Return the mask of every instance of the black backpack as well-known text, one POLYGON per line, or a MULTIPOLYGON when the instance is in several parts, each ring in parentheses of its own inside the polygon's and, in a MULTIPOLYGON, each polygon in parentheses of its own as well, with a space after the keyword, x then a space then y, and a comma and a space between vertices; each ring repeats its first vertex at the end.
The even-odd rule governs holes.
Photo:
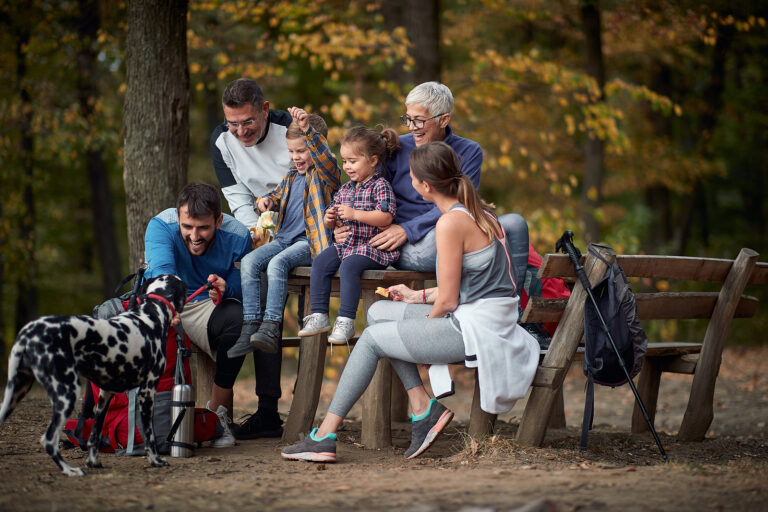
MULTIPOLYGON (((612 387, 620 386, 628 381, 619 361, 619 354, 631 378, 640 372, 647 347, 647 337, 641 326, 637 311, 636 301, 629 284, 629 280, 618 262, 614 260, 609 266, 604 276, 592 289, 599 312, 596 311, 592 301, 587 298, 584 313, 584 333, 585 351, 583 363, 584 374, 587 378, 587 386, 581 440, 581 450, 586 449, 588 432, 592 427, 594 408, 594 383, 612 387), (602 328, 600 316, 604 319, 616 347, 612 346, 609 338, 602 328)), ((606 260, 590 245, 588 252, 608 264, 606 260)))

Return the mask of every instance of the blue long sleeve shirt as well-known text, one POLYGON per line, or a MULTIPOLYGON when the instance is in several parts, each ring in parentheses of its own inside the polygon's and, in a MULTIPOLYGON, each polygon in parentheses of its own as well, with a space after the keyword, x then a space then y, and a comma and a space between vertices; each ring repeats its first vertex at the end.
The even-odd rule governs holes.
MULTIPOLYGON (((399 137, 400 143, 400 149, 391 157, 384 162, 382 169, 384 176, 392 185, 397 203, 397 209, 394 222, 404 228, 410 244, 416 242, 425 236, 435 225, 440 215, 439 209, 431 202, 425 201, 413 187, 410 176, 409 155, 416 146, 412 134, 408 133, 399 137)), ((475 186, 479 189, 483 156, 482 149, 478 143, 455 135, 449 125, 446 129, 446 136, 443 141, 453 148, 459 156, 462 172, 468 176, 475 186)))
MULTIPOLYGON (((145 233, 145 260, 148 266, 144 276, 149 278, 168 273, 178 275, 188 285, 188 296, 207 283, 207 279, 210 274, 216 274, 227 282, 224 297, 242 298, 240 271, 234 264, 242 259, 252 248, 249 232, 244 225, 231 216, 224 213, 222 224, 216 231, 216 237, 205 253, 194 257, 189 251, 180 233, 177 210, 173 208, 168 208, 150 220, 145 233)), ((193 301, 202 300, 208 298, 208 293, 201 293, 193 301)))

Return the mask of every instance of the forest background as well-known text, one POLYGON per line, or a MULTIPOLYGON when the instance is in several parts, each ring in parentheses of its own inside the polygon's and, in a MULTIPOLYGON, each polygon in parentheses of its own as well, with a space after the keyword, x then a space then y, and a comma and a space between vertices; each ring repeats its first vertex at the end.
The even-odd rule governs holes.
MULTIPOLYGON (((243 75, 258 80, 274 109, 299 105, 323 115, 331 128, 329 139, 334 146, 346 129, 356 124, 398 126, 405 95, 415 84, 436 79, 450 86, 457 101, 451 124, 457 134, 478 141, 485 151, 480 194, 497 205, 497 213, 518 212, 528 220, 532 242, 540 253, 551 252, 563 229, 573 229, 583 250, 590 239, 610 244, 620 253, 656 253, 734 258, 741 247, 768 250, 765 224, 768 213, 768 3, 757 1, 486 0, 296 1, 171 0, 167 2, 86 0, 0 0, 0 347, 6 354, 21 324, 42 314, 89 313, 138 262, 143 246, 141 234, 150 216, 171 205, 181 185, 194 179, 218 184, 208 154, 210 130, 224 120, 219 99, 226 83, 243 75), (159 106, 143 100, 141 94, 167 96, 159 106), (161 65, 142 70, 141 65, 159 60, 161 65)), ((761 344, 768 329, 768 309, 763 304, 753 321, 733 324, 731 343, 761 344)), ((702 327, 679 322, 649 326, 663 340, 684 339, 702 327)), ((674 290, 675 282, 636 282, 641 289, 674 290)))

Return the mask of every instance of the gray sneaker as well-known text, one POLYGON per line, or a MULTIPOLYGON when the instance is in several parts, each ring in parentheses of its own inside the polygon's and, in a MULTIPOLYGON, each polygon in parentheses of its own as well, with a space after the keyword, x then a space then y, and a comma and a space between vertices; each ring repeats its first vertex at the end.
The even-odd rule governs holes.
POLYGON ((319 428, 314 428, 309 435, 299 442, 284 448, 281 453, 283 458, 293 460, 302 460, 314 462, 336 462, 336 434, 330 434, 318 442, 314 437, 319 428))
POLYGON ((332 331, 328 338, 328 342, 331 344, 347 344, 351 338, 355 336, 354 319, 338 316, 336 320, 332 331))
POLYGON ((282 327, 279 322, 268 320, 264 320, 257 332, 250 337, 250 344, 256 349, 269 354, 276 354, 280 348, 282 333, 282 327))
MULTIPOLYGON (((223 405, 220 405, 215 412, 219 419, 223 430, 223 434, 212 442, 211 446, 215 448, 223 448, 235 446, 235 438, 230 428, 228 412, 227 408, 223 405)), ((210 410, 210 402, 208 402, 205 407, 210 410)))
POLYGON ((302 329, 298 332, 298 336, 302 337, 306 337, 330 331, 331 327, 328 314, 324 313, 312 313, 303 319, 304 324, 302 329))
POLYGON ((254 351, 255 347, 251 345, 250 339, 253 334, 257 332, 261 324, 261 319, 256 320, 244 320, 241 330, 241 334, 235 343, 227 352, 227 357, 230 359, 246 355, 254 351))
POLYGON ((430 410, 425 418, 412 422, 411 444, 404 454, 407 459, 412 459, 419 455, 429 448, 434 442, 437 436, 450 422, 454 415, 451 411, 435 400, 433 398, 430 403, 430 410))

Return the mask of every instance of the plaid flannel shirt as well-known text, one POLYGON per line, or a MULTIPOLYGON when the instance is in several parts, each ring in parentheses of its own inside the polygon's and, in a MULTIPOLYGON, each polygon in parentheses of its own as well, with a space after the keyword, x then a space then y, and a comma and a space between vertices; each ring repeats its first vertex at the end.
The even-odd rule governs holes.
MULTIPOLYGON (((335 195, 330 206, 338 204, 352 207, 357 210, 370 211, 379 210, 389 212, 394 216, 396 212, 395 196, 390 183, 377 171, 371 178, 362 183, 350 181, 344 184, 335 195)), ((353 254, 365 256, 385 266, 389 265, 398 259, 400 254, 400 250, 384 251, 373 247, 369 242, 371 238, 382 231, 378 227, 351 220, 343 220, 344 224, 350 227, 350 233, 343 243, 334 243, 341 260, 353 254)))
MULTIPOLYGON (((325 227, 323 221, 324 213, 334 194, 339 189, 341 178, 341 173, 334 155, 330 149, 324 136, 309 126, 308 131, 302 134, 305 144, 309 150, 314 164, 306 172, 306 186, 304 192, 304 204, 303 215, 305 222, 305 231, 309 242, 312 259, 330 245, 332 232, 325 227)), ((294 178, 299 172, 293 167, 275 188, 264 196, 272 200, 278 208, 278 220, 275 230, 275 234, 279 231, 288 201, 288 197, 294 178)))

